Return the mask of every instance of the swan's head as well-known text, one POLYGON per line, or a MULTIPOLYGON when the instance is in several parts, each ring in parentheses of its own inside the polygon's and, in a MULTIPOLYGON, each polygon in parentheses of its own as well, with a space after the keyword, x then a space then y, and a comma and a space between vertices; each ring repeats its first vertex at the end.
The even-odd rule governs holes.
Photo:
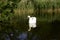
POLYGON ((27 17, 30 18, 30 16, 27 17))

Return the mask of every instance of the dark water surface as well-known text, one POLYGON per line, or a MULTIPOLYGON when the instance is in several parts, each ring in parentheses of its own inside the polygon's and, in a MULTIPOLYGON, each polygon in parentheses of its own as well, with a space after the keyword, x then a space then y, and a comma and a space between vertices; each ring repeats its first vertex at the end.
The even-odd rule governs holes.
POLYGON ((7 25, 6 23, 1 25, 2 27, 1 28, 3 29, 0 29, 0 40, 60 40, 60 21, 56 20, 55 21, 49 22, 41 22, 37 21, 37 27, 33 29, 32 27, 32 29, 29 33, 27 30, 28 30, 28 25, 29 27, 28 23, 24 23, 26 22, 19 24, 18 25, 17 27, 13 27, 13 25, 8 27, 9 26, 4 26, 7 25))

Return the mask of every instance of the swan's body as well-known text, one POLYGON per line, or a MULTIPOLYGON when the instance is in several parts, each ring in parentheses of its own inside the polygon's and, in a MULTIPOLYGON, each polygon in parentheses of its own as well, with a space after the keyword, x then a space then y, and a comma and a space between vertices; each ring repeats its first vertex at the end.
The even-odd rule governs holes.
POLYGON ((29 20, 29 30, 28 31, 32 30, 31 29, 31 28, 35 28, 36 26, 36 17, 32 17, 28 16, 29 20))
POLYGON ((36 23, 36 17, 30 17, 29 19, 29 23, 36 23))

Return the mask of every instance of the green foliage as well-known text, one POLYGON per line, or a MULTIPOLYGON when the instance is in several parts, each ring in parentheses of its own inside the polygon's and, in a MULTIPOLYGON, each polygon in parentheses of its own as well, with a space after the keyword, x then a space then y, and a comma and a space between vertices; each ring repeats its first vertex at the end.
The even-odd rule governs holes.
MULTIPOLYGON (((60 8, 60 2, 57 2, 55 0, 51 2, 50 0, 48 1, 48 0, 47 1, 46 0, 44 1, 43 0, 27 0, 23 2, 23 0, 0 0, 0 22, 2 24, 2 26, 5 26, 7 28, 7 27, 13 27, 13 30, 15 28, 20 30, 20 25, 22 29, 21 30, 23 30, 24 25, 23 25, 23 27, 22 27, 22 24, 25 24, 25 26, 28 26, 26 25, 27 24, 27 19, 24 19, 27 18, 27 15, 29 15, 28 11, 29 9, 33 9, 34 10, 32 15, 36 16, 38 20, 37 21, 39 21, 39 22, 42 21, 42 22, 45 22, 46 21, 47 22, 47 21, 50 21, 50 22, 54 20, 59 19, 60 16, 59 16, 60 14, 55 14, 52 12, 52 14, 50 14, 46 12, 45 14, 43 11, 40 11, 45 9, 47 9, 47 10, 51 8, 54 10, 55 8, 60 8), (25 11, 22 13, 18 12, 23 15, 16 15, 14 14, 15 12, 14 11, 16 9, 16 11, 19 11, 19 10, 21 11, 20 9, 22 9, 22 10, 27 10, 26 12, 25 11), (3 21, 1 22, 1 21, 3 21), (5 23, 7 23, 5 24, 5 23), (26 24, 25 24, 26 23, 26 24)), ((3 30, 3 28, 1 30, 3 30)), ((15 13, 18 14, 18 13, 15 13)), ((4 29, 5 29, 5 28, 4 29)), ((27 30, 27 29, 26 30, 27 30)))
POLYGON ((34 7, 32 3, 31 2, 30 0, 28 3, 24 1, 25 2, 21 1, 17 4, 17 8, 25 10, 23 9, 28 9, 26 10, 30 9, 34 9, 34 7))
MULTIPOLYGON (((44 19, 47 14, 44 13, 42 13, 42 15, 40 15, 41 13, 38 11, 42 9, 49 9, 49 8, 53 8, 54 7, 54 8, 60 7, 59 5, 60 4, 60 2, 56 2, 56 0, 55 1, 49 1, 47 0, 47 1, 46 0, 28 0, 28 1, 27 0, 23 2, 23 0, 6 0, 4 1, 4 0, 0 0, 0 11, 1 11, 1 17, 0 17, 0 20, 4 21, 3 20, 7 20, 8 21, 9 17, 12 17, 14 15, 14 9, 23 9, 24 11, 26 9, 28 10, 28 9, 35 9, 36 12, 33 13, 33 15, 38 16, 38 18, 43 18, 44 19), (45 16, 42 16, 42 15, 45 15, 45 16), (35 15, 37 13, 37 15, 35 15), (37 10, 38 9, 38 10, 37 10), (40 16, 40 17, 39 17, 40 16), (43 17, 44 17, 44 18, 43 17)), ((49 19, 49 15, 51 16, 49 13, 48 16, 46 18, 48 17, 47 21, 49 19)), ((22 14, 22 13, 19 13, 22 14)), ((53 15, 52 18, 53 18, 53 15)), ((26 13, 26 12, 25 12, 26 13)), ((23 15, 24 15, 24 14, 23 15)))

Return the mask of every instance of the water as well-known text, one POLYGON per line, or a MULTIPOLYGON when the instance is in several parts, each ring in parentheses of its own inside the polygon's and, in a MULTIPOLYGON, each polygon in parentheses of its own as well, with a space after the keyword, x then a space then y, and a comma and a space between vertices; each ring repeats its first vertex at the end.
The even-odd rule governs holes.
POLYGON ((19 22, 19 19, 17 23, 15 20, 14 20, 16 23, 11 24, 8 22, 4 22, 0 23, 1 24, 0 29, 1 27, 0 32, 0 40, 59 40, 60 36, 60 26, 59 28, 60 24, 60 21, 59 20, 55 20, 50 22, 47 22, 37 21, 37 27, 33 29, 32 27, 32 30, 29 32, 27 31, 29 26, 28 24, 28 20, 24 20, 23 22, 22 18, 19 22), (22 20, 22 21, 21 22, 21 20, 22 20))

